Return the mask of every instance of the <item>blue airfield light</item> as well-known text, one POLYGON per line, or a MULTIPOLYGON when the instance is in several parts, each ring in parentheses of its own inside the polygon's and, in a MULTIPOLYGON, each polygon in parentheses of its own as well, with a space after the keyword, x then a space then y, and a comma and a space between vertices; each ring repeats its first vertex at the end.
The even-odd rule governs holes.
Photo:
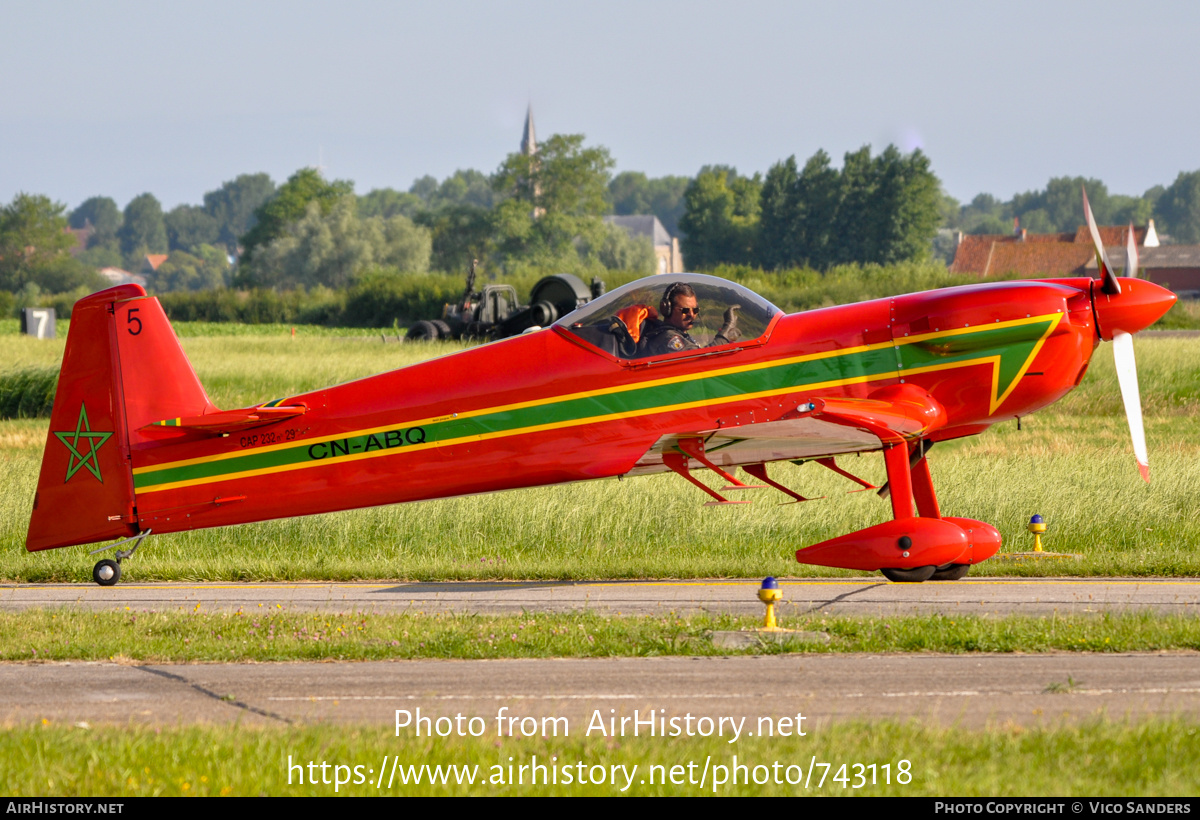
POLYGON ((757 597, 766 605, 766 612, 763 626, 764 630, 772 631, 778 629, 773 608, 775 603, 781 599, 781 591, 775 578, 768 576, 763 581, 757 597))

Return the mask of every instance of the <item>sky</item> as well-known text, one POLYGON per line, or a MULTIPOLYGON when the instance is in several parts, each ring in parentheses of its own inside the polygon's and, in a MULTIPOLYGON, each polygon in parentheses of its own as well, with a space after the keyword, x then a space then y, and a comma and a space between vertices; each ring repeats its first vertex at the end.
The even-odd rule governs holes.
POLYGON ((167 207, 200 203, 204 193, 243 173, 267 172, 278 184, 301 167, 318 166, 329 179, 352 179, 359 194, 384 186, 405 190, 423 174, 443 178, 461 167, 491 172, 519 145, 526 107, 532 104, 538 136, 583 133, 588 144, 608 147, 619 171, 692 176, 705 164, 724 164, 750 175, 794 154, 801 163, 822 148, 840 165, 842 156, 865 145, 925 151, 948 193, 965 202, 984 191, 1004 200, 1061 176, 1098 177, 1112 193, 1137 194, 1200 167, 1199 4, 1186 2, 863 2, 608 0, 604 2, 343 0, 339 2, 172 1, 87 3, 3 0, 0 17, 0 204, 23 192, 44 194, 73 208, 90 196, 110 196, 121 206, 146 191, 167 207))

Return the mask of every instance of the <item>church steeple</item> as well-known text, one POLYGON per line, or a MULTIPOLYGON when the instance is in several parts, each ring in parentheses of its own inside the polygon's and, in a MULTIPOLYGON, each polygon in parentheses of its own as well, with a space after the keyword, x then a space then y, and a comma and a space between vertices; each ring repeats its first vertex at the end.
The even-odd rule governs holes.
POLYGON ((530 156, 536 153, 537 149, 537 145, 531 104, 530 102, 527 112, 521 146, 521 153, 530 156))

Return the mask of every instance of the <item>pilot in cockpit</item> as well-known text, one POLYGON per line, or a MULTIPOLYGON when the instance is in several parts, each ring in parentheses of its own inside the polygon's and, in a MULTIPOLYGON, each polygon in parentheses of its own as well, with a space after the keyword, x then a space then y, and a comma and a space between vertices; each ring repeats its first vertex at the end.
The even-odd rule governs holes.
MULTIPOLYGON (((700 309, 694 289, 686 283, 676 282, 666 289, 659 306, 659 319, 652 316, 646 318, 642 326, 637 351, 639 357, 662 355, 690 349, 698 349, 703 346, 690 336, 688 332, 696 324, 700 309)), ((713 347, 737 341, 741 334, 737 327, 737 310, 742 306, 735 304, 728 307, 724 312, 722 325, 711 343, 703 347, 713 347)))
POLYGON ((701 274, 670 274, 665 277, 654 277, 630 283, 601 297, 560 320, 561 325, 583 342, 619 359, 627 360, 687 357, 687 351, 730 345, 743 339, 762 339, 780 310, 761 297, 736 283, 701 274))

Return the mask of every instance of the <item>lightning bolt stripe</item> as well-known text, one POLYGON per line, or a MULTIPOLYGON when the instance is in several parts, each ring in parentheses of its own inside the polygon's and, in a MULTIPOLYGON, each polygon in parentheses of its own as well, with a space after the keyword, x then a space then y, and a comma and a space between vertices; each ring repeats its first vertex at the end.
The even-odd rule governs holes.
POLYGON ((388 426, 229 453, 137 468, 133 472, 137 494, 415 451, 721 404, 985 364, 993 366, 989 410, 992 414, 1010 394, 1062 317, 1057 313, 972 328, 959 328, 857 347, 768 361, 469 411, 455 415, 402 421, 388 426), (422 431, 418 439, 410 434, 415 428, 422 431))

